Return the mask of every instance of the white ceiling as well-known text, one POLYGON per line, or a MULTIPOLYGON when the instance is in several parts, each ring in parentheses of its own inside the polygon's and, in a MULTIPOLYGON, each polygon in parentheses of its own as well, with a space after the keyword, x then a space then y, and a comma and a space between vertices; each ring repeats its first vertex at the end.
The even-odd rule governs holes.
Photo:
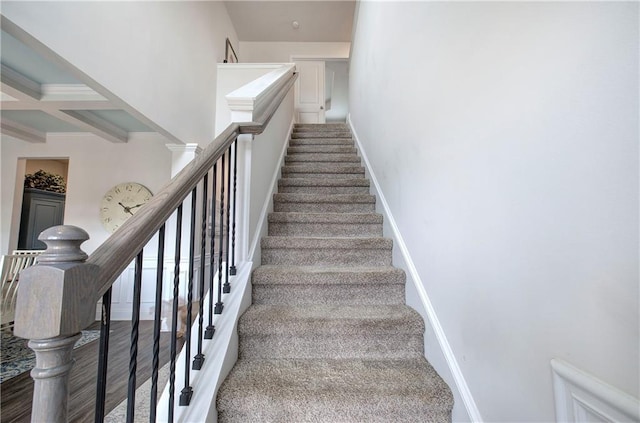
POLYGON ((225 4, 240 41, 295 42, 349 42, 351 38, 353 19, 355 7, 355 0, 343 1, 338 0, 318 1, 311 0, 305 1, 290 0, 280 1, 264 0, 260 1, 234 0, 226 0, 225 4), (293 28, 292 21, 296 21, 300 24, 298 29, 293 28))

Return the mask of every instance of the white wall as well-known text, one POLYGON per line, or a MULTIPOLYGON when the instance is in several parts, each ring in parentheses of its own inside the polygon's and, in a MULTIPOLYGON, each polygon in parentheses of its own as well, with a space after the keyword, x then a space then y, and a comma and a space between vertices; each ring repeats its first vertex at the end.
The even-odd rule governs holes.
MULTIPOLYGON (((559 357, 636 397, 639 393, 638 222, 638 137, 638 4, 600 2, 532 3, 360 2, 350 68, 350 117, 451 347, 485 422, 554 421, 550 358, 559 357)), ((434 351, 435 336, 428 330, 426 344, 434 351)), ((449 373, 438 356, 438 371, 449 373)), ((457 416, 464 419, 460 403, 457 416)))
POLYGON ((132 181, 142 183, 154 193, 170 180, 171 152, 158 140, 133 137, 128 144, 115 144, 91 135, 68 135, 66 136, 50 136, 45 144, 37 144, 20 141, 3 136, 0 144, 1 168, 1 216, 0 247, 3 255, 13 246, 8 245, 13 210, 17 168, 19 158, 37 158, 64 157, 69 159, 67 189, 64 220, 65 224, 79 226, 88 232, 91 239, 82 245, 83 251, 90 253, 110 235, 100 224, 99 209, 102 197, 109 189, 118 183, 132 181))
POLYGON ((280 63, 291 62, 291 55, 300 56, 325 57, 338 58, 348 58, 350 50, 351 43, 347 42, 240 42, 240 49, 239 58, 240 62, 263 63, 276 62, 280 63))
POLYGON ((223 61, 226 36, 237 46, 237 37, 223 2, 176 1, 86 2, 54 1, 50 2, 2 2, 2 14, 81 71, 80 79, 86 82, 89 77, 96 82, 90 86, 111 98, 115 96, 124 102, 182 142, 205 144, 213 140, 214 130, 216 75, 216 64, 223 61))
MULTIPOLYGON (((273 185, 274 175, 278 175, 282 164, 284 148, 287 145, 293 121, 293 88, 284 99, 263 133, 255 137, 251 144, 251 165, 249 237, 250 244, 257 241, 258 249, 261 236, 267 233, 261 233, 260 224, 264 224, 264 228, 268 226, 259 220, 264 217, 261 213, 266 203, 272 208, 273 187, 277 189, 277 185, 273 185)), ((260 264, 257 260, 256 265, 260 264)))

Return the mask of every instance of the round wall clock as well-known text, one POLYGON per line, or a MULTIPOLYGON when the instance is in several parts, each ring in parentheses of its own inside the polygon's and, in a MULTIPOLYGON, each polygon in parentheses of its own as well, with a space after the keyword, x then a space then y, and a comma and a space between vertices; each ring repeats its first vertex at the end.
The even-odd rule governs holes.
POLYGON ((100 211, 100 217, 102 224, 106 230, 112 233, 126 221, 130 217, 134 215, 139 209, 151 199, 152 193, 144 186, 138 183, 132 182, 128 182, 119 184, 107 191, 102 200, 100 211))

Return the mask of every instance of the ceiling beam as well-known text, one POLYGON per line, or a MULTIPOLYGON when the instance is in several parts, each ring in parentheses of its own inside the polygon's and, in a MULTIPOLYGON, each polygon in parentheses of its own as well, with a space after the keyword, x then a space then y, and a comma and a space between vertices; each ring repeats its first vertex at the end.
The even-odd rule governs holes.
POLYGON ((42 96, 41 101, 98 101, 109 102, 106 98, 84 84, 41 84, 41 90, 42 96))
POLYGON ((52 116, 71 124, 77 127, 114 143, 126 143, 128 140, 128 132, 106 120, 88 111, 80 110, 43 110, 52 116))
POLYGON ((118 109, 114 105, 104 101, 49 101, 35 102, 13 101, 0 101, 0 109, 5 110, 40 110, 47 109, 70 110, 114 110, 118 109))
MULTIPOLYGON (((30 79, 2 63, 0 78, 2 92, 19 101, 1 101, 2 110, 33 110, 40 111, 72 125, 83 131, 89 132, 114 143, 123 143, 128 141, 128 132, 114 124, 90 112, 90 110, 106 110, 113 109, 108 100, 83 84, 40 84, 30 79)), ((46 133, 9 121, 3 121, 2 131, 7 134, 31 142, 46 142, 46 133)))
POLYGON ((46 134, 33 128, 21 124, 4 118, 0 119, 0 133, 29 142, 34 143, 44 143, 46 140, 46 134))
POLYGON ((3 64, 0 66, 0 81, 2 85, 2 91, 10 96, 22 101, 38 101, 42 96, 41 85, 9 67, 3 64))

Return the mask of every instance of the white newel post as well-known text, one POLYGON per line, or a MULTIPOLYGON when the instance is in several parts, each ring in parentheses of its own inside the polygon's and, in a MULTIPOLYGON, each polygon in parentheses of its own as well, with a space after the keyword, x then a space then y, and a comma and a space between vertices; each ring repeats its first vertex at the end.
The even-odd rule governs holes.
POLYGON ((97 293, 94 281, 98 271, 98 267, 86 264, 87 254, 80 249, 80 245, 89 238, 88 234, 80 228, 72 226, 56 226, 43 231, 38 238, 47 245, 46 251, 39 256, 37 264, 21 272, 18 291, 14 332, 17 336, 29 339, 28 346, 35 351, 36 364, 30 375, 34 380, 34 386, 31 422, 68 422, 69 375, 74 362, 72 355, 73 346, 80 337, 80 331, 94 322, 97 293))
POLYGON ((188 143, 186 144, 166 144, 166 146, 172 153, 172 161, 171 176, 172 178, 178 173, 190 162, 198 155, 201 153, 202 149, 197 143, 188 143))
MULTIPOLYGON (((237 143, 238 153, 238 163, 237 176, 238 180, 236 197, 237 201, 236 220, 237 224, 236 228, 236 263, 248 261, 250 213, 250 192, 251 170, 251 144, 255 135, 247 134, 238 135, 237 143)), ((232 121, 239 122, 251 121, 252 117, 252 111, 234 111, 232 108, 232 121)))
POLYGON ((238 172, 238 193, 237 197, 238 205, 238 213, 235 215, 238 223, 238 228, 236 248, 237 262, 245 262, 250 259, 248 255, 249 246, 250 206, 250 200, 251 162, 252 158, 251 153, 251 147, 254 136, 249 134, 243 134, 238 137, 238 155, 239 159, 238 172))

